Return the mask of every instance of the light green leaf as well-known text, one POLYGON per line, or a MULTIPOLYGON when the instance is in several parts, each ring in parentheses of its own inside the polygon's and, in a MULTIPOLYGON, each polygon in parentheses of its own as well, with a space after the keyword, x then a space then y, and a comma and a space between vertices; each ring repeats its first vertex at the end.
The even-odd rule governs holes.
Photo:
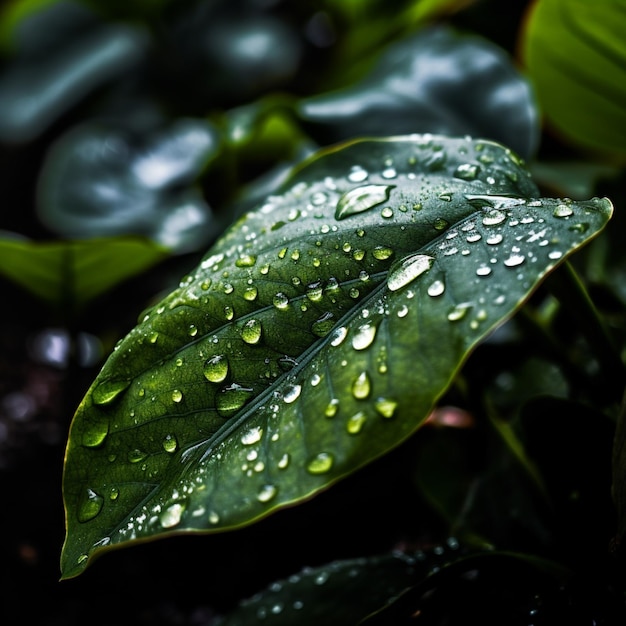
POLYGON ((626 49, 623 43, 626 9, 624 3, 613 0, 540 0, 532 5, 522 37, 522 53, 541 108, 551 128, 556 129, 562 136, 584 148, 623 158, 626 152, 626 49))
POLYGON ((12 238, 0 239, 0 274, 14 281, 56 310, 62 310, 66 313, 78 311, 86 304, 122 281, 145 270, 165 258, 167 254, 164 249, 151 241, 139 238, 118 237, 85 241, 65 241, 41 242, 12 238))
POLYGON ((67 534, 61 562, 64 577, 76 576, 95 554, 112 547, 178 532, 225 530, 248 524, 280 508, 309 497, 395 447, 419 427, 475 345, 519 308, 545 274, 604 227, 613 208, 606 198, 580 202, 541 198, 520 161, 510 150, 490 141, 414 135, 407 137, 357 141, 321 152, 295 171, 281 189, 241 219, 209 250, 202 262, 119 343, 77 410, 69 436, 64 476, 67 534))

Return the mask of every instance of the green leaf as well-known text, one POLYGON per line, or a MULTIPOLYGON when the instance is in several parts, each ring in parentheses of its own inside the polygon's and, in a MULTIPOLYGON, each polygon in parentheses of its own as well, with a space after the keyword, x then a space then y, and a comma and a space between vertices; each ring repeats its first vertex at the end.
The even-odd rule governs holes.
MULTIPOLYGON (((311 626, 319 624, 358 624, 360 620, 383 607, 397 595, 420 580, 418 573, 425 576, 430 566, 441 565, 442 557, 430 557, 428 564, 424 554, 420 554, 420 562, 411 554, 397 553, 333 562, 320 567, 304 569, 285 580, 276 581, 269 587, 241 604, 237 609, 218 621, 219 626, 243 626, 262 621, 270 626, 311 626), (385 581, 384 585, 379 584, 381 580, 385 581)), ((447 549, 446 556, 451 552, 447 549)))
POLYGON ((193 182, 219 151, 219 139, 215 128, 204 120, 186 118, 178 120, 167 128, 144 134, 126 132, 118 126, 108 127, 102 124, 86 124, 70 131, 54 144, 47 154, 39 181, 38 198, 38 213, 41 221, 54 231, 67 238, 83 238, 135 234, 147 236, 178 254, 203 249, 215 237, 213 215, 200 190, 191 186, 193 182))
POLYGON ((579 202, 541 198, 516 154, 490 141, 414 135, 407 137, 358 141, 323 151, 304 163, 276 193, 233 225, 177 289, 144 315, 144 320, 119 343, 78 408, 70 430, 64 476, 67 534, 61 562, 64 577, 77 575, 94 555, 114 546, 180 532, 225 530, 248 524, 280 508, 309 497, 395 447, 419 427, 475 345, 519 308, 546 273, 603 228, 613 211, 608 199, 579 202))
POLYGON ((623 158, 626 153, 626 50, 623 44, 625 7, 623 2, 612 0, 598 0, 594 2, 583 0, 541 0, 532 5, 522 37, 522 53, 542 111, 550 126, 570 141, 584 148, 623 158))
POLYGON ((433 27, 393 43, 385 50, 369 73, 356 83, 328 93, 320 94, 301 100, 298 113, 319 132, 323 132, 335 141, 357 136, 375 136, 416 132, 481 136, 504 143, 526 159, 533 155, 538 144, 539 122, 533 94, 528 83, 515 67, 505 52, 486 39, 471 35, 460 34, 449 28, 433 27))
POLYGON ((86 304, 112 287, 156 264, 168 255, 163 248, 145 239, 120 237, 85 241, 73 241, 37 242, 14 238, 0 239, 0 273, 18 284, 48 304, 51 308, 69 313, 78 311, 86 304))

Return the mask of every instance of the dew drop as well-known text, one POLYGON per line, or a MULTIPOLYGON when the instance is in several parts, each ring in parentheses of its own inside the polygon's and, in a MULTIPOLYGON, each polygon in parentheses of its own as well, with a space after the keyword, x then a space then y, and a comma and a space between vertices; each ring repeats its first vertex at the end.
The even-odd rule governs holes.
POLYGON ((480 169, 478 165, 474 164, 466 163, 458 166, 453 174, 457 178, 468 181, 475 179, 480 169))
POLYGON ((352 182, 362 182, 368 178, 368 172, 360 166, 356 165, 352 166, 351 170, 348 176, 348 180, 352 182))
POLYGON ((521 254, 513 253, 510 257, 504 260, 503 262, 506 267, 515 267, 521 265, 525 261, 525 257, 521 254))
POLYGON ((229 370, 229 364, 225 355, 216 355, 205 361, 203 372, 205 377, 209 382, 218 383, 223 382, 227 377, 229 370))
POLYGON ((459 303, 448 313, 447 318, 450 321, 459 321, 463 319, 472 305, 469 303, 459 303))
POLYGON ((241 443, 245 445, 251 445, 260 441, 262 437, 263 433, 263 428, 256 426, 251 428, 241 438, 241 443))
POLYGON ((478 267, 476 271, 477 276, 482 276, 482 277, 490 275, 492 271, 490 267, 485 265, 481 265, 483 266, 478 267))
POLYGON ((171 453, 175 452, 178 446, 178 443, 175 435, 169 434, 164 437, 162 444, 163 448, 166 452, 171 453))
POLYGON ((262 486, 260 490, 257 494, 257 501, 264 503, 268 502, 274 498, 278 492, 277 487, 273 485, 269 484, 262 486))
POLYGON ((335 219, 340 220, 370 209, 388 200, 390 191, 392 187, 387 185, 367 185, 355 188, 343 194, 338 201, 335 214, 335 219))
POLYGON ((93 490, 94 489, 87 488, 83 496, 82 501, 77 514, 79 523, 84 523, 96 518, 102 509, 104 501, 104 498, 93 490))
POLYGON ((560 251, 552 251, 548 254, 548 258, 552 260, 557 260, 561 258, 562 256, 562 252, 560 251))
POLYGON ((375 338, 377 329, 373 324, 364 324, 358 328, 352 339, 352 347, 356 350, 363 350, 369 347, 373 342, 375 338))
POLYGON ((246 267, 251 267, 255 265, 256 261, 256 257, 248 254, 244 254, 239 256, 235 262, 236 266, 241 268, 246 267))
POLYGON ((483 225, 489 226, 494 225, 500 224, 506 220, 507 215, 504 211, 495 208, 490 210, 483 216, 482 221, 483 225))
POLYGON ((406 305, 401 305, 399 309, 397 311, 397 315, 399 318, 403 318, 407 316, 409 309, 406 305))
POLYGON ((486 239, 486 243, 490 245, 496 245, 502 242, 504 237, 500 234, 495 234, 490 236, 486 239))
POLYGON ((359 411, 351 416, 348 421, 346 425, 347 432, 350 434, 356 434, 360 433, 366 421, 366 415, 364 411, 359 411))
POLYGON ((418 277, 430 269, 434 260, 431 256, 420 254, 416 254, 405 258, 391 268, 388 276, 387 283, 389 290, 395 291, 409 284, 418 277))
POLYGON ((273 300, 273 304, 276 308, 280 310, 284 310, 288 308, 289 304, 289 299, 283 292, 279 292, 274 295, 273 300))
POLYGON ((197 327, 194 325, 190 325, 188 331, 189 336, 194 337, 197 335, 198 331, 197 327))
POLYGON ((427 292, 431 297, 435 297, 439 296, 443 294, 445 290, 445 285, 443 281, 439 280, 436 280, 428 287, 427 292))
POLYGON ((369 395, 371 391, 371 382, 369 376, 366 371, 362 371, 353 382, 352 387, 352 392, 353 396, 357 399, 366 399, 369 395))
POLYGON ((258 344, 261 338, 262 332, 262 327, 260 322, 255 319, 251 319, 246 322, 243 326, 241 330, 241 336, 244 342, 248 344, 253 345, 258 344))
POLYGON ((323 289, 321 281, 316 282, 308 285, 307 288, 306 295, 309 300, 314 302, 318 302, 322 299, 323 295, 323 289))
POLYGON ((565 204, 561 204, 556 206, 553 212, 554 217, 563 218, 571 216, 573 212, 572 208, 565 204))
POLYGON ((298 384, 295 384, 288 386, 283 395, 284 402, 289 404, 295 402, 301 394, 302 387, 298 384))
POLYGON ((330 344, 335 347, 339 346, 345 339, 347 335, 348 331, 347 327, 338 327, 333 333, 331 337, 330 344))
POLYGON ((311 325, 311 330, 316 336, 321 337, 325 337, 332 329, 335 323, 334 316, 332 312, 326 312, 317 320, 311 325))
POLYGON ((280 459, 277 464, 279 469, 284 469, 288 467, 290 460, 290 456, 288 453, 284 453, 280 459))
POLYGON ((377 246, 372 252, 373 257, 378 260, 385 260, 389 258, 393 255, 393 251, 391 248, 383 246, 377 246))
POLYGON ((258 294, 258 290, 256 286, 250 286, 245 289, 243 296, 247 301, 253 301, 257 298, 258 294))
POLYGON ((216 396, 215 401, 218 414, 224 418, 229 418, 242 408, 251 398, 253 393, 252 389, 234 383, 229 386, 221 390, 216 396))
POLYGON ((224 314, 225 318, 228 322, 232 320, 234 316, 234 312, 233 308, 229 306, 225 306, 224 309, 224 314))
POLYGON ((159 519, 160 523, 163 528, 172 528, 176 526, 180 523, 185 508, 183 504, 179 503, 174 503, 168 507, 160 514, 159 519))
POLYGON ((181 390, 177 389, 176 389, 172 391, 172 401, 176 403, 180 403, 181 402, 183 398, 183 394, 181 390))
POLYGON ((85 425, 86 429, 83 433, 81 442, 83 446, 91 448, 99 447, 105 440, 109 431, 109 421, 99 421, 97 422, 91 422, 85 425))
POLYGON ((119 399, 121 395, 130 385, 130 381, 126 380, 105 380, 96 386, 93 390, 91 396, 95 405, 108 405, 119 399))
POLYGON ((333 397, 327 405, 324 411, 324 413, 327 418, 331 418, 336 415, 339 408, 339 400, 333 397))
POLYGON ((333 458, 331 454, 326 452, 321 452, 311 459, 307 466, 308 472, 315 475, 327 473, 332 468, 333 462, 333 458))
POLYGON ((313 374, 311 377, 310 382, 311 386, 316 387, 314 386, 318 386, 322 379, 320 375, 318 374, 313 374))
POLYGON ((390 207, 384 207, 381 212, 381 216, 386 219, 393 217, 394 213, 393 214, 393 209, 390 207))
POLYGON ((397 408, 398 403, 396 401, 386 398, 381 397, 377 399, 374 406, 376 411, 384 418, 389 419, 393 417, 397 408))
POLYGON ((129 462, 134 464, 143 461, 149 455, 143 451, 137 448, 128 451, 127 458, 129 462))

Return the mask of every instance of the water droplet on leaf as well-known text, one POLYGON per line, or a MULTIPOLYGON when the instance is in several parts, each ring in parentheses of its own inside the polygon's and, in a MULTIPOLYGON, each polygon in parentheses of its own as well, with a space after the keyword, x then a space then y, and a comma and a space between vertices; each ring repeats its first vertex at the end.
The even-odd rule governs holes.
POLYGON ((416 254, 405 258, 391 268, 388 276, 387 283, 389 290, 395 291, 409 284, 419 276, 430 270, 434 260, 431 256, 420 254, 416 254))
POLYGON ((340 220, 370 209, 388 200, 390 191, 392 187, 387 185, 367 185, 355 188, 343 194, 338 201, 335 214, 335 219, 340 220))
POLYGON ((326 473, 332 468, 333 462, 333 458, 331 454, 326 452, 321 452, 314 457, 307 465, 307 470, 312 474, 321 474, 326 473))
POLYGON ((225 355, 215 355, 205 362, 203 371, 204 375, 209 382, 218 383, 223 382, 227 377, 229 370, 229 364, 225 355))

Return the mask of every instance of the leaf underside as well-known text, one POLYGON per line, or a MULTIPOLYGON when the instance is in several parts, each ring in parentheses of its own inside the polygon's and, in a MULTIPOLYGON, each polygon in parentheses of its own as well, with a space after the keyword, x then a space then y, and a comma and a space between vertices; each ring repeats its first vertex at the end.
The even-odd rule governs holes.
POLYGON ((518 309, 545 274, 604 227, 613 209, 606 198, 581 202, 541 198, 518 157, 496 142, 425 135, 361 140, 323 151, 303 164, 274 196, 234 224, 174 292, 144 314, 137 326, 118 344, 77 410, 70 430, 64 476, 67 534, 62 556, 63 577, 78 575, 94 555, 117 545, 181 532, 218 531, 248 524, 286 505, 303 500, 392 449, 419 428, 474 346, 518 309))

